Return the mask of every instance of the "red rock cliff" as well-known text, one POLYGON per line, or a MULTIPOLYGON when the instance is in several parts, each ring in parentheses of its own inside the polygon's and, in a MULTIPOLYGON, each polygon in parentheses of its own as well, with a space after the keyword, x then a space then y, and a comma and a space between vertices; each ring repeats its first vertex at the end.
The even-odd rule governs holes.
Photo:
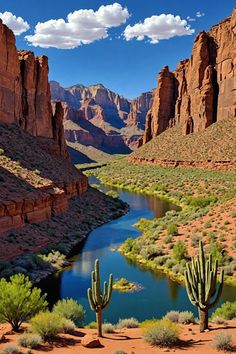
POLYGON ((201 32, 195 39, 191 58, 183 61, 178 65, 176 70, 170 73, 167 66, 159 73, 158 80, 158 86, 154 93, 154 99, 152 107, 149 111, 146 118, 145 132, 143 139, 144 144, 167 129, 167 128, 179 123, 183 125, 184 134, 201 131, 213 123, 219 120, 231 117, 236 117, 236 7, 231 16, 217 25, 211 28, 209 32, 201 32))
MULTIPOLYGON (((53 139, 57 142, 63 140, 63 136, 55 138, 59 131, 63 135, 63 130, 58 129, 60 118, 56 116, 59 110, 56 110, 54 115, 52 113, 50 87, 48 80, 48 62, 47 57, 43 56, 39 57, 35 57, 31 51, 17 51, 15 44, 15 37, 13 33, 7 26, 3 25, 0 19, 0 49, 1 53, 0 60, 0 122, 9 124, 16 123, 27 132, 36 137, 53 139), (54 130, 56 125, 57 127, 57 134, 54 130), (58 118, 58 123, 54 123, 58 118)), ((58 152, 63 156, 67 158, 66 145, 60 144, 58 152)))

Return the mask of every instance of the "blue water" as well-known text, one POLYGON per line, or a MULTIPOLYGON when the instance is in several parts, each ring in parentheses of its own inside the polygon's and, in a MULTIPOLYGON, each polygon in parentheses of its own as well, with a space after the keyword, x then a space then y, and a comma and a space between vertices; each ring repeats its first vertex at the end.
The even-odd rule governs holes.
MULTIPOLYGON (((72 267, 51 277, 42 283, 42 289, 48 293, 49 302, 53 304, 60 298, 72 297, 84 306, 86 313, 86 323, 95 319, 94 313, 89 308, 87 297, 87 288, 91 286, 91 272, 93 269, 95 258, 100 260, 101 281, 108 280, 110 272, 116 278, 124 277, 133 282, 136 282, 143 287, 140 291, 133 293, 120 293, 113 291, 112 300, 108 308, 104 312, 104 319, 113 323, 117 322, 121 318, 136 317, 139 321, 149 318, 159 318, 164 315, 167 311, 174 310, 190 310, 197 314, 195 308, 190 304, 184 287, 174 282, 164 275, 143 269, 127 260, 117 251, 121 243, 129 237, 135 238, 141 234, 133 225, 141 218, 146 218, 150 219, 163 216, 167 210, 179 209, 172 204, 152 197, 116 189, 121 199, 127 202, 130 206, 130 210, 126 215, 99 227, 90 233, 81 250, 73 259, 72 267)), ((235 289, 229 287, 225 287, 221 301, 231 300, 235 300, 235 289)), ((100 183, 95 177, 91 177, 89 183, 100 183)), ((102 186, 103 191, 115 189, 102 186)))

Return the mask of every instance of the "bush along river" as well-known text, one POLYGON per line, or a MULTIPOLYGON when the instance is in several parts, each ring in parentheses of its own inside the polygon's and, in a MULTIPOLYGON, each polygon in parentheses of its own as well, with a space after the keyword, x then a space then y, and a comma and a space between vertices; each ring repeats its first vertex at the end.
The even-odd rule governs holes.
MULTIPOLYGON (((122 293, 113 290, 111 302, 109 306, 104 310, 104 321, 115 323, 121 318, 135 317, 140 321, 150 318, 160 318, 167 312, 171 310, 177 310, 181 311, 188 310, 192 311, 197 315, 196 309, 189 302, 185 288, 181 285, 175 282, 163 274, 151 271, 134 264, 126 259, 118 251, 119 246, 129 237, 134 238, 138 237, 140 233, 133 225, 142 218, 151 219, 155 217, 161 217, 169 210, 178 210, 180 208, 168 202, 153 197, 104 186, 100 182, 95 176, 89 178, 90 184, 99 184, 102 191, 106 192, 112 190, 118 192, 119 198, 131 205, 128 213, 120 218, 105 224, 92 231, 82 246, 77 255, 73 257, 71 267, 53 275, 41 282, 41 289, 48 294, 48 301, 52 306, 58 299, 65 298, 73 298, 83 305, 86 311, 85 323, 95 320, 94 314, 90 309, 87 298, 87 290, 91 285, 91 272, 94 267, 94 262, 97 257, 100 261, 101 281, 107 280, 111 272, 115 280, 124 276, 129 281, 140 285, 138 292, 122 293)), ((222 302, 235 300, 235 288, 225 285, 221 299, 222 302)))

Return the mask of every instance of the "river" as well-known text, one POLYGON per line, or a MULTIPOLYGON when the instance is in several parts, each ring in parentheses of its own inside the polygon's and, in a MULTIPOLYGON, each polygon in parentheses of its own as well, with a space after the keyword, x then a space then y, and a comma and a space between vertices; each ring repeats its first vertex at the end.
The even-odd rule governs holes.
MULTIPOLYGON (((104 310, 104 319, 108 322, 116 323, 121 318, 125 318, 134 317, 141 321, 148 318, 159 318, 164 315, 167 311, 174 310, 190 310, 197 314, 196 309, 190 304, 184 287, 173 281, 163 274, 158 273, 146 270, 125 259, 118 251, 120 244, 129 237, 135 238, 141 234, 133 225, 141 218, 151 219, 155 217, 162 217, 168 210, 179 209, 175 205, 153 197, 108 187, 104 186, 94 177, 90 177, 90 184, 94 183, 99 184, 104 192, 111 190, 115 190, 119 193, 119 197, 130 205, 130 211, 125 215, 115 220, 105 224, 92 231, 82 246, 80 251, 72 260, 72 266, 50 277, 40 285, 42 290, 48 293, 48 300, 51 305, 61 298, 71 297, 75 299, 84 306, 86 313, 85 323, 95 320, 95 316, 89 307, 87 297, 87 288, 91 286, 91 272, 94 266, 94 261, 97 257, 100 261, 101 280, 107 280, 110 273, 113 273, 114 279, 124 277, 133 282, 140 284, 142 288, 140 291, 132 293, 120 293, 113 291, 111 303, 108 308, 104 310)), ((225 286, 222 297, 222 301, 230 300, 235 301, 235 288, 225 286)))

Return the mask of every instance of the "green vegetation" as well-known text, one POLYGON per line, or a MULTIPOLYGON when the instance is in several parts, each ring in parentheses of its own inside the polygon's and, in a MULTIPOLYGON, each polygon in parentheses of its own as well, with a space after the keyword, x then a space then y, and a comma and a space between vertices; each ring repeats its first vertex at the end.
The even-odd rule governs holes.
POLYGON ((36 287, 32 288, 32 283, 30 282, 28 277, 26 277, 22 274, 18 274, 11 277, 10 281, 6 281, 3 277, 0 282, 0 321, 9 323, 14 331, 19 331, 21 324, 25 321, 29 320, 33 316, 39 312, 47 307, 47 303, 45 299, 47 295, 41 295, 41 290, 36 287))
POLYGON ((66 299, 60 300, 55 304, 53 308, 53 312, 68 320, 70 320, 74 322, 77 322, 83 320, 85 313, 83 306, 76 301, 71 298, 70 299, 66 299))
POLYGON ((157 271, 162 271, 177 281, 181 282, 185 281, 183 275, 186 268, 186 261, 191 247, 197 247, 199 240, 203 238, 209 253, 212 253, 213 259, 218 259, 219 265, 225 267, 225 282, 230 285, 234 285, 232 274, 236 268, 236 263, 228 254, 228 249, 235 249, 236 241, 225 243, 226 237, 233 237, 232 224, 215 227, 212 222, 211 211, 212 207, 219 207, 224 203, 229 202, 236 194, 236 172, 205 171, 200 169, 166 168, 154 165, 134 164, 127 162, 127 158, 110 163, 105 167, 86 171, 87 175, 94 174, 106 185, 122 188, 130 191, 155 196, 173 203, 181 207, 181 210, 173 210, 166 213, 164 217, 151 220, 142 219, 135 225, 143 234, 134 240, 130 238, 120 247, 120 251, 124 256, 143 267, 157 271), (184 225, 188 230, 184 241, 186 248, 186 253, 182 242, 175 246, 179 237, 181 242, 181 229, 184 225), (190 230, 191 224, 205 217, 209 219, 201 224, 198 229, 190 230))
POLYGON ((63 328, 64 318, 57 314, 52 312, 47 311, 45 312, 41 312, 39 313, 30 320, 31 327, 31 331, 36 334, 40 335, 44 342, 45 341, 52 342, 54 339, 58 334, 63 332, 63 328))
POLYGON ((187 324, 191 323, 195 323, 195 319, 193 313, 189 311, 181 311, 183 312, 175 311, 169 311, 163 318, 163 319, 167 319, 174 323, 187 324))
POLYGON ((103 332, 106 333, 114 333, 116 328, 113 324, 109 323, 104 323, 102 326, 103 332))
POLYGON ((236 318, 236 302, 230 302, 228 301, 224 303, 219 307, 218 307, 212 315, 212 319, 214 319, 217 317, 219 317, 225 320, 230 320, 236 318))
POLYGON ((220 276, 220 282, 217 290, 217 284, 218 264, 217 259, 213 264, 212 255, 209 256, 208 261, 205 257, 203 246, 202 242, 200 240, 199 247, 199 255, 192 258, 192 262, 187 264, 187 269, 185 272, 185 282, 188 296, 190 301, 193 305, 198 307, 199 312, 200 328, 200 333, 209 328, 208 327, 208 314, 209 310, 215 306, 219 300, 222 292, 224 280, 224 272, 222 269, 220 276))
POLYGON ((167 319, 163 320, 157 320, 153 323, 147 323, 147 325, 143 327, 144 339, 146 342, 150 344, 155 346, 166 347, 170 347, 174 345, 178 342, 179 339, 180 329, 178 324, 174 323, 167 319))
POLYGON ((131 317, 131 318, 124 319, 120 319, 117 324, 116 326, 118 329, 127 328, 137 328, 139 327, 139 323, 135 318, 131 317))
POLYGON ((111 275, 110 273, 109 282, 110 283, 104 282, 103 293, 101 292, 100 281, 99 260, 98 262, 98 258, 95 262, 95 267, 91 277, 92 279, 92 290, 90 287, 88 290, 88 298, 91 309, 93 311, 96 313, 97 326, 98 332, 98 337, 102 337, 102 310, 107 307, 110 302, 112 292, 113 280, 112 273, 111 275))
POLYGON ((119 278, 121 279, 116 280, 113 285, 113 290, 115 290, 121 292, 133 292, 138 290, 140 286, 132 282, 130 282, 125 278, 119 278))
POLYGON ((20 350, 17 346, 13 345, 6 345, 3 349, 2 354, 20 354, 20 350))
POLYGON ((33 349, 37 348, 42 342, 42 339, 40 335, 33 333, 28 333, 26 332, 19 336, 18 340, 18 344, 23 347, 33 349))
POLYGON ((227 333, 221 332, 223 333, 219 333, 214 336, 212 344, 213 348, 214 348, 221 351, 232 351, 233 347, 233 340, 232 335, 231 335, 227 333))

